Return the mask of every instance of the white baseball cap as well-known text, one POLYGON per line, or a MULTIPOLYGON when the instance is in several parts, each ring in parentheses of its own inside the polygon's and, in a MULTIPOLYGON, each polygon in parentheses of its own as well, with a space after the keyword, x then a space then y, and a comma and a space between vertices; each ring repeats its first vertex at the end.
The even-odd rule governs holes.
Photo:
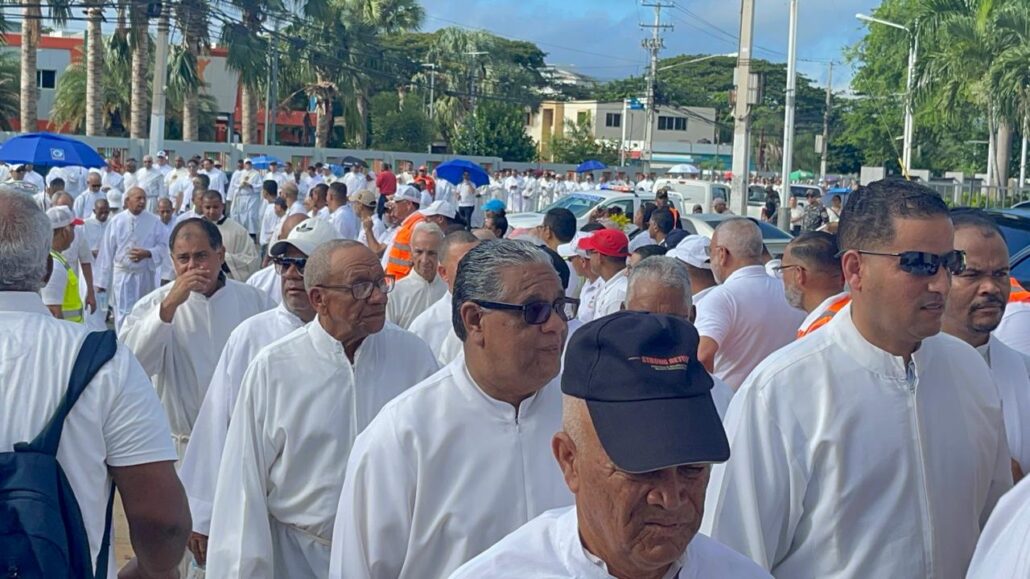
POLYGON ((690 235, 682 240, 672 249, 666 254, 692 266, 701 269, 711 269, 710 260, 708 253, 708 249, 710 246, 710 239, 701 235, 690 235))
POLYGON ((443 216, 451 219, 455 218, 457 211, 455 207, 452 204, 445 200, 436 200, 425 208, 419 211, 422 215, 427 217, 432 216, 443 216))
POLYGON ((115 209, 123 209, 123 192, 117 189, 112 188, 107 191, 106 197, 110 208, 115 209))
POLYGON ((583 257, 587 257, 587 251, 579 247, 580 240, 590 236, 592 232, 577 232, 569 243, 558 245, 557 252, 562 258, 567 259, 577 256, 583 257))
POLYGON ((309 218, 298 224, 289 234, 286 239, 280 240, 270 245, 268 252, 270 256, 276 257, 285 253, 290 245, 294 247, 309 257, 319 245, 339 238, 338 232, 326 220, 318 218, 309 218))
POLYGON ((156 157, 161 158, 167 158, 167 154, 166 151, 162 150, 161 150, 156 153, 156 157))
POLYGON ((84 222, 80 219, 77 219, 71 209, 63 205, 53 207, 47 210, 47 215, 54 230, 59 229, 73 225, 80 225, 84 222))
POLYGON ((411 186, 400 186, 392 197, 392 201, 406 200, 417 204, 421 204, 421 195, 417 189, 411 186))

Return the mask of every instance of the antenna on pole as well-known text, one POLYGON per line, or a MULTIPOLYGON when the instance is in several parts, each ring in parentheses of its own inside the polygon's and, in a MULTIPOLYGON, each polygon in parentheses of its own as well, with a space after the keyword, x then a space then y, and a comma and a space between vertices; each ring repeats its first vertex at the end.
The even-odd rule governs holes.
POLYGON ((641 28, 651 30, 652 34, 650 38, 646 38, 642 41, 642 45, 649 54, 649 66, 647 78, 646 115, 644 145, 641 158, 647 163, 649 171, 653 153, 653 136, 655 121, 655 88, 657 80, 658 53, 665 46, 661 34, 663 30, 671 30, 674 26, 661 23, 661 8, 671 8, 675 4, 658 1, 641 2, 641 6, 654 8, 654 19, 653 24, 640 24, 641 28))

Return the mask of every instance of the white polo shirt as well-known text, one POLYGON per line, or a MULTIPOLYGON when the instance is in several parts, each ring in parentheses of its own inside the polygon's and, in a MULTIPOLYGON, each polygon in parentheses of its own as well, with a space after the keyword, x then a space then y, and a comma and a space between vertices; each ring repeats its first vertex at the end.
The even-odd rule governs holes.
POLYGON ((700 336, 714 340, 719 347, 715 357, 714 374, 723 380, 735 390, 739 388, 753 368, 774 351, 788 344, 796 338, 796 330, 805 316, 804 312, 791 307, 786 300, 782 282, 769 276, 762 265, 744 267, 734 272, 720 285, 711 290, 697 306, 697 318, 695 325, 700 336))
POLYGON ((593 318, 596 319, 620 311, 625 300, 628 287, 628 281, 627 270, 623 269, 614 276, 608 280, 603 282, 597 294, 593 318))

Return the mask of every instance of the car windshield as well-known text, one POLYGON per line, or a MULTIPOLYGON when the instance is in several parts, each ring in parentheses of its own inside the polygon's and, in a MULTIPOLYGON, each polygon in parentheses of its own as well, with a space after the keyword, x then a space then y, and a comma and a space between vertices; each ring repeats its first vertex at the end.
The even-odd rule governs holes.
POLYGON ((599 196, 584 194, 570 194, 558 200, 539 212, 546 213, 550 210, 556 208, 562 208, 567 209, 573 213, 577 219, 584 216, 593 208, 602 201, 603 197, 599 196))

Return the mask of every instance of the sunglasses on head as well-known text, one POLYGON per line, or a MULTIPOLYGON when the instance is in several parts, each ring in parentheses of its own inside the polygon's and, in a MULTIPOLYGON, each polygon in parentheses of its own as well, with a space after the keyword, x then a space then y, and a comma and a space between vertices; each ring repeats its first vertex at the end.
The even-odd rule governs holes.
POLYGON ((276 257, 272 259, 275 267, 277 274, 284 275, 289 269, 292 266, 296 268, 298 273, 302 274, 303 276, 307 261, 307 258, 293 257, 276 257))
POLYGON ((859 254, 893 257, 899 258, 899 266, 901 270, 913 275, 927 277, 936 275, 942 266, 951 274, 956 275, 964 271, 966 264, 966 256, 964 251, 954 250, 941 255, 926 252, 910 251, 895 253, 891 253, 857 250, 859 254))
POLYGON ((529 325, 543 325, 550 319, 552 312, 557 314, 563 321, 568 322, 571 318, 569 306, 574 306, 580 303, 578 299, 562 297, 553 302, 541 301, 536 301, 521 305, 481 300, 470 300, 476 304, 486 309, 516 311, 521 311, 524 321, 529 325))

